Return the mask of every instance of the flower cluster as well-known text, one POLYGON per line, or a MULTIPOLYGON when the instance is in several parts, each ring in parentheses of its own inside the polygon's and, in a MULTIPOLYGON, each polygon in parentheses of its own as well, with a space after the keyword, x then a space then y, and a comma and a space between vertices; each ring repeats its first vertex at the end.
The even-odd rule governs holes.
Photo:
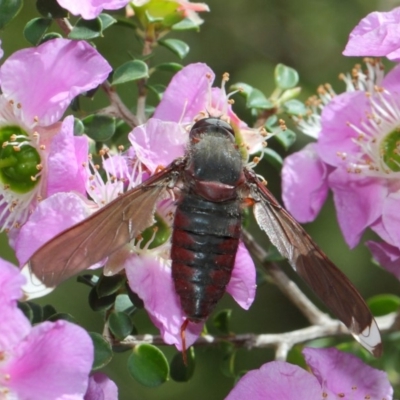
MULTIPOLYGON (((336 95, 330 87, 321 88, 319 98, 310 100, 310 116, 299 122, 299 126, 304 132, 317 138, 317 142, 309 145, 286 159, 282 173, 284 202, 289 211, 301 222, 308 222, 315 218, 327 196, 328 190, 332 190, 339 224, 347 244, 351 247, 357 246, 365 229, 370 228, 382 238, 384 242, 369 241, 367 244, 375 259, 400 278, 400 239, 398 227, 399 220, 398 213, 400 191, 400 137, 399 133, 400 115, 400 89, 399 82, 400 66, 396 66, 384 77, 380 61, 366 59, 367 72, 363 72, 360 66, 355 67, 351 75, 343 76, 347 87, 345 93, 336 95)), ((371 13, 352 32, 344 55, 385 55, 395 60, 396 50, 400 44, 396 31, 399 8, 389 13, 371 13)))

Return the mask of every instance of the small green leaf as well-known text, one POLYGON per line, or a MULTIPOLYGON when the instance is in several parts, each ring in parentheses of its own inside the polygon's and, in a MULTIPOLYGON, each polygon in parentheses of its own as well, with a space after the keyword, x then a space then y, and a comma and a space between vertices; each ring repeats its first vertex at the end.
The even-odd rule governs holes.
POLYGON ((103 28, 102 21, 98 16, 96 19, 90 20, 79 19, 73 28, 72 31, 68 34, 68 38, 72 39, 85 40, 89 40, 101 36, 103 28))
POLYGON ((169 376, 169 366, 165 355, 155 346, 148 344, 142 344, 135 347, 128 360, 128 370, 135 379, 142 384, 149 387, 156 387, 167 381, 169 376))
POLYGON ((130 18, 123 17, 119 16, 117 16, 116 22, 117 20, 117 25, 135 30, 136 30, 137 26, 137 24, 130 18))
POLYGON ((254 89, 253 87, 245 83, 239 82, 230 86, 230 91, 239 90, 241 94, 247 98, 249 97, 251 93, 254 89))
POLYGON ((172 360, 170 366, 170 375, 173 380, 177 382, 185 382, 189 381, 192 377, 194 373, 195 369, 195 352, 193 347, 190 347, 186 353, 187 361, 187 365, 184 364, 183 359, 182 353, 177 353, 172 360))
POLYGON ((58 4, 57 0, 37 0, 36 3, 36 7, 38 11, 42 16, 47 17, 54 18, 52 19, 59 18, 64 18, 68 16, 68 12, 64 9, 58 4))
POLYGON ((278 87, 284 90, 292 88, 298 84, 299 78, 298 74, 296 70, 290 67, 286 66, 282 64, 278 64, 275 69, 275 82, 278 87))
POLYGON ((152 85, 146 85, 147 88, 151 91, 157 96, 158 100, 161 100, 162 98, 163 93, 165 92, 166 86, 161 84, 156 84, 152 85))
POLYGON ((108 364, 111 360, 113 355, 112 350, 110 343, 103 338, 99 333, 89 332, 89 336, 90 335, 93 342, 94 348, 94 359, 92 369, 96 370, 101 368, 108 364))
POLYGON ((229 326, 232 313, 232 310, 228 309, 226 310, 222 310, 220 311, 214 316, 213 321, 214 326, 222 333, 227 335, 231 333, 230 332, 229 326))
POLYGON ((286 150, 288 150, 290 146, 294 144, 296 140, 296 134, 292 131, 288 129, 284 130, 279 130, 279 132, 274 135, 274 136, 283 147, 286 150))
POLYGON ((82 283, 92 288, 96 285, 99 279, 98 275, 86 274, 84 275, 79 275, 76 280, 78 281, 76 282, 82 283))
POLYGON ((181 64, 177 63, 169 62, 171 63, 162 63, 155 66, 155 69, 159 71, 173 72, 177 72, 181 70, 183 67, 181 64))
POLYGON ((57 314, 57 310, 51 305, 45 305, 43 308, 43 318, 44 320, 48 320, 52 315, 57 314))
POLYGON ((233 344, 228 342, 221 342, 219 346, 222 351, 223 355, 220 367, 223 374, 228 377, 231 378, 235 378, 235 364, 236 350, 233 344))
POLYGON ((52 23, 52 19, 48 18, 36 18, 29 21, 26 25, 23 32, 25 39, 30 43, 35 46, 39 44, 47 30, 52 23))
POLYGON ((21 9, 23 4, 23 0, 1 0, 0 3, 0 29, 3 29, 5 25, 9 22, 19 13, 21 9))
POLYGON ((84 133, 84 126, 83 122, 79 119, 78 118, 74 118, 74 129, 73 127, 74 136, 82 136, 84 133))
POLYGON ((94 114, 89 116, 82 120, 85 128, 85 132, 88 136, 94 140, 99 142, 103 142, 108 140, 112 137, 115 132, 116 124, 115 118, 104 115, 94 114))
POLYGON ((378 295, 371 297, 373 298, 368 299, 367 303, 373 315, 377 317, 386 315, 392 312, 397 312, 399 308, 400 304, 400 297, 390 294, 381 294, 383 295, 378 295))
POLYGON ((268 147, 263 150, 264 155, 264 159, 266 159, 276 170, 280 172, 282 168, 283 161, 281 156, 274 150, 268 147))
POLYGON ((285 112, 291 115, 299 116, 303 116, 306 114, 307 110, 305 105, 301 101, 294 99, 292 99, 282 104, 282 107, 285 112))
POLYGON ((136 308, 131 301, 128 295, 126 294, 119 294, 116 298, 114 306, 114 310, 117 312, 124 312, 128 314, 131 314, 133 310, 137 309, 136 308))
POLYGON ((101 19, 102 25, 102 31, 106 30, 107 28, 116 23, 117 23, 117 20, 110 15, 105 13, 102 13, 97 17, 101 19))
POLYGON ((101 275, 98 282, 96 286, 96 290, 99 298, 105 297, 115 293, 125 284, 126 280, 125 276, 118 274, 110 276, 101 275))
POLYGON ((172 30, 189 30, 194 29, 199 30, 199 25, 195 22, 189 18, 186 18, 177 23, 172 26, 172 30))
POLYGON ((250 93, 247 98, 246 107, 249 108, 266 109, 270 109, 274 108, 274 106, 272 102, 266 98, 264 94, 259 90, 253 88, 253 89, 250 93))
POLYGON ((123 312, 112 312, 109 316, 108 322, 110 331, 116 339, 121 340, 125 339, 129 335, 130 335, 134 326, 131 317, 127 314, 123 312))
POLYGON ((67 313, 55 313, 46 320, 53 322, 54 322, 58 320, 65 320, 69 322, 77 324, 77 322, 76 320, 71 314, 67 313))
POLYGON ((176 39, 165 39, 167 40, 163 40, 159 41, 159 44, 167 48, 181 59, 183 59, 188 53, 190 49, 190 48, 188 44, 180 40, 176 39))
POLYGON ((50 40, 61 38, 62 38, 62 35, 58 33, 54 32, 48 32, 50 33, 46 33, 42 38, 40 42, 40 44, 44 43, 50 40))
POLYGON ((115 85, 124 83, 148 77, 148 67, 146 63, 140 60, 132 60, 134 61, 129 61, 125 63, 119 67, 115 70, 112 79, 112 84, 115 85))
POLYGON ((88 302, 93 311, 101 311, 109 309, 114 303, 117 294, 113 294, 109 296, 105 296, 100 298, 99 297, 96 290, 96 287, 93 287, 89 294, 89 297, 88 302))
POLYGON ((32 321, 31 319, 32 324, 34 324, 39 323, 43 321, 43 311, 41 306, 33 302, 29 301, 25 303, 27 303, 31 309, 33 314, 32 317, 32 321))

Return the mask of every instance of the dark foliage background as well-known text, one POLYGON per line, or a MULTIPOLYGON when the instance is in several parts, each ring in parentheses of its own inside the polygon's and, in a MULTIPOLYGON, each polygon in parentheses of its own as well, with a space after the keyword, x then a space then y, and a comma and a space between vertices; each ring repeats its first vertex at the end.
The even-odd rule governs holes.
MULTIPOLYGON (((268 95, 273 89, 273 71, 276 63, 283 63, 296 69, 299 73, 303 100, 313 93, 319 84, 330 82, 338 92, 345 87, 337 78, 340 72, 349 71, 354 63, 361 61, 341 56, 349 33, 362 17, 374 10, 385 11, 397 5, 395 1, 357 0, 228 0, 207 0, 211 13, 202 15, 205 21, 200 32, 178 32, 173 36, 186 41, 192 49, 184 63, 205 62, 216 72, 218 82, 223 72, 230 72, 232 82, 245 82, 262 90, 268 95)), ((219 399, 224 397, 233 385, 232 379, 224 376, 220 370, 221 354, 216 348, 198 348, 197 353, 197 363, 194 378, 188 383, 169 382, 156 389, 145 388, 130 378, 126 370, 127 353, 118 354, 105 370, 119 385, 121 400, 182 399, 219 399)), ((399 286, 397 281, 371 263, 369 252, 362 244, 354 250, 349 250, 345 244, 339 230, 331 200, 328 200, 317 221, 305 227, 333 261, 345 271, 366 298, 378 293, 399 292, 399 286)), ((232 330, 238 333, 272 333, 288 331, 306 326, 307 322, 296 308, 272 285, 265 283, 259 286, 255 303, 248 312, 241 310, 226 296, 218 309, 233 307, 232 330)), ((91 312, 87 303, 87 288, 73 280, 62 285, 56 292, 41 300, 41 304, 53 303, 59 311, 72 313, 81 324, 90 330, 102 331, 102 315, 91 312)), ((128 28, 114 27, 106 31, 106 37, 95 40, 96 46, 114 67, 141 53, 141 49, 128 28)), ((19 48, 29 46, 22 34, 23 25, 37 15, 33 1, 26 1, 21 15, 9 24, 4 32, 0 32, 6 57, 19 48)), ((272 350, 250 350, 239 350, 236 360, 236 371, 256 368, 273 357, 272 350)), ((271 189, 280 198, 280 175, 266 163, 262 163, 257 170, 267 178, 271 189)), ((129 106, 135 105, 136 89, 134 85, 124 85, 119 92, 129 106)), ((145 314, 141 311, 137 321, 140 333, 148 332, 157 333, 145 314)), ((178 61, 166 49, 158 48, 153 63, 163 61, 178 61)), ((243 101, 236 95, 236 110, 242 117, 246 115, 248 124, 252 122, 244 107, 243 101)), ((83 105, 88 108, 96 109, 105 104, 106 99, 101 97, 96 102, 83 105)), ((152 78, 167 83, 171 76, 166 73, 160 73, 152 78)), ((292 151, 300 148, 309 140, 300 135, 292 151)), ((267 239, 254 227, 250 227, 260 242, 267 244, 267 239)), ((164 347, 168 358, 175 354, 175 349, 164 347)), ((281 148, 271 141, 270 145, 285 156, 281 148)), ((2 256, 6 250, 6 244, 3 240, 2 256)), ((13 259, 9 251, 5 257, 13 259)), ((288 273, 293 276, 292 272, 285 266, 288 273)), ((210 324, 210 332, 215 332, 210 324)))

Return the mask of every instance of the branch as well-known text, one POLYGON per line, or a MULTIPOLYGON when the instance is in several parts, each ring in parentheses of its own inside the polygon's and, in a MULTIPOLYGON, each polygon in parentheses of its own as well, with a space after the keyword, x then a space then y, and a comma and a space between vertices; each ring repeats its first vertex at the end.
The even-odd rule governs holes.
MULTIPOLYGON (((290 349, 297 344, 320 338, 346 335, 350 335, 349 331, 340 321, 331 319, 323 325, 315 325, 305 328, 285 333, 275 334, 244 334, 224 336, 220 336, 206 335, 200 336, 193 346, 197 347, 208 346, 215 346, 221 343, 228 342, 239 348, 245 348, 249 349, 258 348, 276 348, 276 360, 285 360, 290 349)), ((156 345, 166 345, 161 336, 147 334, 141 335, 129 336, 122 341, 111 341, 112 345, 124 346, 130 348, 144 343, 156 345)), ((376 321, 381 332, 388 332, 394 329, 394 324, 396 319, 397 313, 392 313, 385 316, 377 317, 376 321)))

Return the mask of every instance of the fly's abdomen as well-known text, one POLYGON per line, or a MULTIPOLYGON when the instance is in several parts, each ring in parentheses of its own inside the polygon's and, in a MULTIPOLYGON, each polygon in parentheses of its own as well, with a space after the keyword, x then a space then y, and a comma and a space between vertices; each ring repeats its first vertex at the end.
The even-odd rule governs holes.
POLYGON ((178 205, 175 216, 171 250, 172 268, 172 274, 176 291, 180 298, 182 307, 189 320, 200 321, 208 317, 223 294, 230 279, 238 246, 241 229, 241 213, 239 201, 237 199, 224 202, 212 202, 193 194, 187 194, 178 205))

